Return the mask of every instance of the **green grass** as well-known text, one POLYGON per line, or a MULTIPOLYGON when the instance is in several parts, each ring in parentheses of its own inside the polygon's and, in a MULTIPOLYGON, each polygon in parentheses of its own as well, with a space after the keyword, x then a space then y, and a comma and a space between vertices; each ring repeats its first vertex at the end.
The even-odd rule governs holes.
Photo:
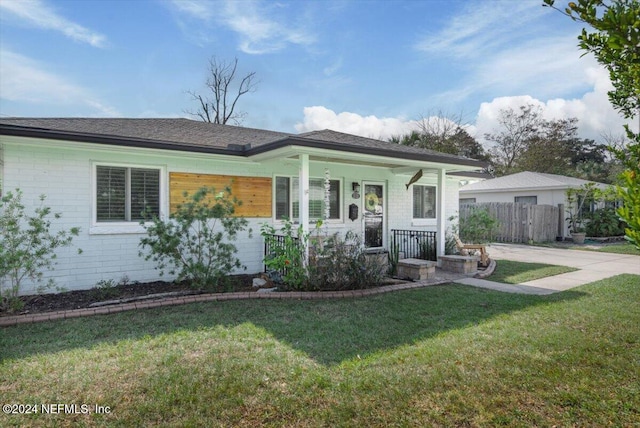
POLYGON ((588 250, 609 253, 623 254, 632 255, 636 255, 640 256, 640 251, 632 244, 628 242, 624 243, 604 246, 600 248, 596 249, 584 248, 588 250))
POLYGON ((324 426, 633 426, 640 418, 640 277, 624 275, 549 296, 516 295, 456 285, 439 286, 356 299, 317 301, 283 301, 263 300, 212 302, 5 328, 0 330, 0 396, 5 403, 71 403, 110 406, 111 414, 0 415, 1 426, 324 426))
POLYGON ((578 269, 570 267, 537 263, 532 263, 504 260, 498 260, 494 271, 487 279, 491 281, 512 284, 520 284, 525 282, 578 270, 578 269))
POLYGON ((603 245, 602 244, 594 245, 591 241, 586 245, 571 244, 563 243, 535 243, 531 245, 543 247, 565 249, 589 251, 612 253, 621 254, 636 255, 640 256, 640 251, 632 243, 624 241, 626 242, 615 243, 603 245))

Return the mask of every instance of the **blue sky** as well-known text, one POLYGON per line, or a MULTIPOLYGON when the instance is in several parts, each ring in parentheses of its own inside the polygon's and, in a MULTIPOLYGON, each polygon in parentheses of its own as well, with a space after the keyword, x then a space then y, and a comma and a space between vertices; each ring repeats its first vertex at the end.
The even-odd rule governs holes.
POLYGON ((547 118, 578 117, 582 137, 601 139, 600 134, 621 134, 622 119, 610 106, 605 93, 612 88, 605 70, 577 48, 577 36, 583 26, 541 5, 542 0, 306 1, 102 0, 0 0, 0 116, 105 117, 189 117, 184 110, 197 108, 186 91, 205 93, 206 68, 211 55, 223 60, 239 59, 239 74, 255 71, 259 82, 256 92, 243 96, 238 108, 248 114, 241 125, 294 133, 326 128, 383 139, 412 130, 418 120, 439 114, 460 119, 476 139, 495 129, 500 109, 531 103, 539 105, 547 118))

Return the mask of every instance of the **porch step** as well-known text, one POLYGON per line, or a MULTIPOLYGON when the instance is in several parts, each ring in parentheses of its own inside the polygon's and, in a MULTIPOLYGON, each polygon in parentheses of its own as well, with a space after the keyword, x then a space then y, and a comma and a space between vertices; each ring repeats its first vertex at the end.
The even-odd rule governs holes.
POLYGON ((398 261, 397 274, 399 278, 409 278, 415 280, 424 280, 434 278, 435 274, 436 263, 431 261, 413 258, 408 258, 406 259, 402 259, 398 261))
POLYGON ((476 256, 447 255, 437 257, 441 263, 441 269, 452 272, 460 273, 472 276, 477 273, 477 269, 478 257, 476 256))

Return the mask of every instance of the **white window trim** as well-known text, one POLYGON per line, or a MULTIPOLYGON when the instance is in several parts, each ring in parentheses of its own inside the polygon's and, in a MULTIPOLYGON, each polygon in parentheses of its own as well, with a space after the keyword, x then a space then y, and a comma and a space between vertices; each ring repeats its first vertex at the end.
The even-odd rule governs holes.
MULTIPOLYGON (((518 198, 535 198, 536 202, 532 205, 537 205, 538 203, 538 196, 537 194, 535 195, 515 195, 514 198, 514 203, 519 203, 515 201, 518 198)), ((524 202, 527 203, 529 202, 524 202)), ((521 201, 520 203, 522 203, 521 201)))
POLYGON ((412 185, 411 196, 411 214, 412 220, 411 225, 415 227, 420 227, 437 226, 437 214, 438 212, 437 207, 439 199, 438 198, 438 187, 436 184, 428 183, 416 183, 412 185), (436 216, 433 218, 417 218, 413 217, 414 200, 413 191, 413 186, 418 186, 433 187, 435 190, 436 212, 436 216))
MULTIPOLYGON (((298 175, 293 175, 277 174, 273 176, 272 183, 272 219, 274 223, 279 224, 284 223, 284 220, 276 218, 276 193, 277 189, 276 184, 276 178, 279 177, 289 178, 290 182, 289 212, 293 214, 293 203, 294 201, 293 194, 294 196, 292 179, 296 178, 300 179, 298 175)), ((323 221, 328 224, 340 224, 344 223, 344 210, 343 206, 345 201, 343 182, 344 182, 343 178, 330 177, 330 180, 337 181, 339 182, 340 196, 340 200, 338 201, 339 215, 338 219, 328 219, 323 221)), ((324 183, 324 177, 320 177, 310 176, 310 180, 322 180, 324 183)), ((316 219, 310 219, 308 224, 316 224, 316 219)), ((298 223, 298 218, 291 219, 291 221, 296 224, 298 223)))
MULTIPOLYGON (((166 166, 154 164, 133 164, 113 162, 92 161, 91 170, 91 183, 92 189, 91 193, 92 197, 91 224, 89 230, 89 234, 98 235, 121 234, 142 234, 146 233, 145 227, 137 221, 123 222, 97 222, 97 166, 104 166, 130 168, 155 169, 159 170, 160 176, 159 201, 160 218, 167 218, 167 212, 168 191, 166 166)), ((149 222, 144 224, 150 224, 149 222)))

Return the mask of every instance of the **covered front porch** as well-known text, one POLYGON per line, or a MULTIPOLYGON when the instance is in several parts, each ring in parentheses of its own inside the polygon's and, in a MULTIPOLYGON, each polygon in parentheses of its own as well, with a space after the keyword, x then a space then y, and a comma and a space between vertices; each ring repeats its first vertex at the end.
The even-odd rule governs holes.
MULTIPOLYGON (((251 157, 255 160, 266 163, 279 162, 285 180, 275 176, 273 226, 277 230, 285 217, 294 221, 305 235, 313 232, 316 220, 322 220, 324 234, 344 234, 349 231, 361 235, 364 248, 370 253, 398 251, 401 258, 416 258, 437 261, 439 255, 444 255, 447 230, 450 226, 448 219, 457 213, 459 178, 449 174, 478 170, 478 161, 434 153, 426 158, 420 149, 420 156, 404 152, 389 157, 389 151, 377 154, 375 149, 347 151, 334 142, 327 142, 323 148, 295 144, 295 139, 289 139, 287 145, 251 157), (283 189, 292 196, 288 200, 283 189), (292 216, 282 216, 283 212, 292 216)), ((305 260, 309 258, 309 244, 304 247, 305 260)))

